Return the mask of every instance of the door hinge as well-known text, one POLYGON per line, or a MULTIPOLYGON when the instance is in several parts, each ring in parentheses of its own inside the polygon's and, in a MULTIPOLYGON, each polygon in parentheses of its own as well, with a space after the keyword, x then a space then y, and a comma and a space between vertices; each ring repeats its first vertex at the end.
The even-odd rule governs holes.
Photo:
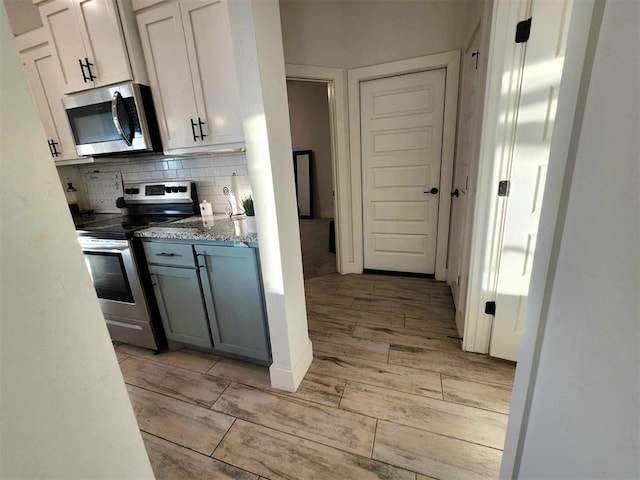
POLYGON ((532 21, 532 17, 530 17, 526 20, 524 20, 517 23, 515 39, 515 43, 520 43, 527 42, 530 36, 531 27, 532 21))
POLYGON ((501 197, 507 196, 509 195, 510 187, 510 181, 506 180, 504 180, 499 182, 498 192, 498 196, 503 196, 501 197))
POLYGON ((496 302, 494 301, 490 301, 485 303, 485 313, 489 315, 494 315, 495 317, 496 309, 496 302))

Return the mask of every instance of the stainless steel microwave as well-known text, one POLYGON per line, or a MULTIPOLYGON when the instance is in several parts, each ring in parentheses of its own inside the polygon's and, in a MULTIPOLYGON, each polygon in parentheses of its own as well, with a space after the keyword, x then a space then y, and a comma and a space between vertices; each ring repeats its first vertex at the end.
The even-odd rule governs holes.
POLYGON ((62 100, 72 131, 78 156, 94 156, 116 154, 162 152, 159 132, 149 86, 133 83, 125 83, 90 90, 66 96, 62 100))

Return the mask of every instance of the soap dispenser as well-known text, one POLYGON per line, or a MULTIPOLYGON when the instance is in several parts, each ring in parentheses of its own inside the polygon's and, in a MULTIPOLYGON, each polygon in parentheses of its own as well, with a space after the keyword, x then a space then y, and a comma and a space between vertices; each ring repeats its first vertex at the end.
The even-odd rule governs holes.
POLYGON ((67 178, 68 182, 67 183, 67 188, 65 192, 66 197, 69 209, 72 214, 76 215, 80 213, 80 209, 77 196, 77 191, 70 180, 67 178))

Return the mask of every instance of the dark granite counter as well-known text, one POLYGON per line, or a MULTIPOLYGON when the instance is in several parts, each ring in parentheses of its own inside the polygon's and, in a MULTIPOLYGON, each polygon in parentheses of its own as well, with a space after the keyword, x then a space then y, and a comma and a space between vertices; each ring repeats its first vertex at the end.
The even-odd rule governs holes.
POLYGON ((166 224, 158 225, 134 232, 136 237, 147 238, 204 241, 212 241, 236 243, 245 243, 251 246, 257 246, 257 234, 253 233, 247 233, 245 219, 231 221, 227 215, 214 215, 213 220, 213 225, 211 225, 200 216, 194 216, 166 224))

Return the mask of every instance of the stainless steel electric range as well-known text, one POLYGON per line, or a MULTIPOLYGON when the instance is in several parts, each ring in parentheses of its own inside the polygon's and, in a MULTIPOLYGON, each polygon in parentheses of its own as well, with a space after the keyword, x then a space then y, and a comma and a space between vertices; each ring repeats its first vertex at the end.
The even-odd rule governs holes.
POLYGON ((150 349, 158 350, 167 346, 140 239, 134 237, 136 231, 156 224, 170 222, 199 213, 199 205, 195 184, 188 181, 124 184, 124 195, 118 206, 122 208, 124 214, 119 216, 111 214, 96 215, 90 220, 76 221, 76 229, 81 247, 112 339, 150 349))

